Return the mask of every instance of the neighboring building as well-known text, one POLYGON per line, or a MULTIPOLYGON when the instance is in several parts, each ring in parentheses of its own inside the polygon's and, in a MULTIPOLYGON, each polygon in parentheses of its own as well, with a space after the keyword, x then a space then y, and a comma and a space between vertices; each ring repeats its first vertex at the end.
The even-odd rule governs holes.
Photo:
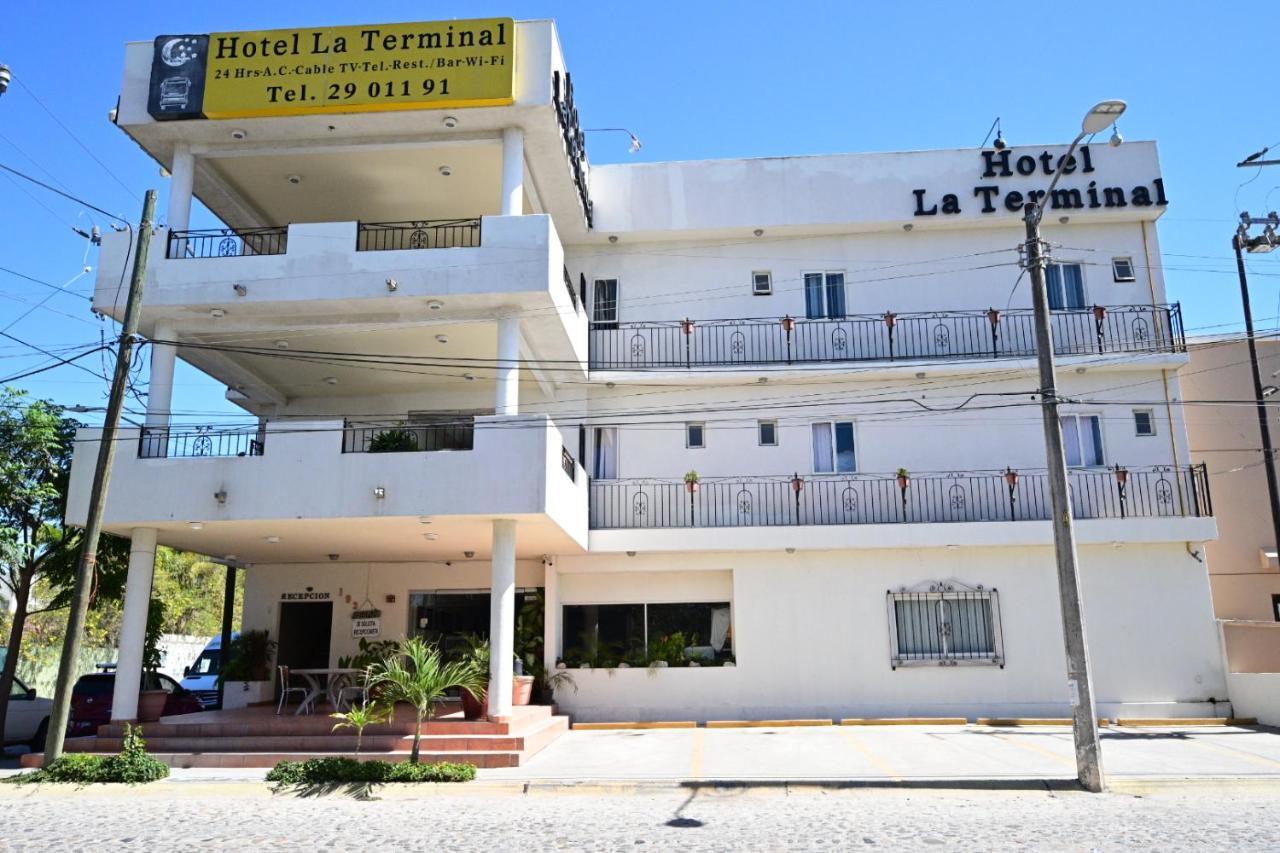
MULTIPOLYGON (((284 663, 327 666, 356 649, 357 634, 394 638, 414 631, 449 645, 464 631, 493 632, 495 679, 507 678, 516 611, 542 609, 545 665, 569 665, 577 687, 558 694, 561 708, 581 719, 1063 715, 1069 712, 1027 281, 1017 267, 1023 194, 1046 185, 1065 145, 589 166, 554 23, 505 22, 516 70, 508 104, 460 70, 448 72, 465 105, 414 101, 433 78, 414 77, 399 111, 284 115, 349 91, 340 82, 303 90, 296 75, 330 60, 272 58, 277 104, 242 52, 291 51, 291 36, 191 37, 191 51, 233 54, 182 84, 167 70, 188 62, 170 39, 128 45, 117 125, 173 174, 165 228, 154 234, 141 329, 153 342, 146 430, 129 432, 116 457, 105 526, 135 541, 127 613, 137 614, 156 542, 247 564, 243 628, 271 630, 284 663), (257 424, 199 426, 169 413, 175 356, 216 377, 257 424), (215 232, 189 229, 193 193, 230 227, 215 232), (702 667, 646 669, 657 656, 698 656, 702 667), (373 609, 378 620, 356 626, 351 611, 373 609)), ((1099 712, 1106 716, 1220 715, 1230 709, 1202 549, 1216 534, 1205 473, 1189 453, 1177 372, 1186 362, 1180 310, 1166 296, 1155 224, 1167 202, 1154 142, 1083 149, 1044 220, 1055 263, 1049 271, 1086 612, 1099 712)), ((128 235, 105 237, 94 306, 118 318, 128 235)), ((67 518, 83 523, 97 431, 83 430, 67 518)), ((355 83, 356 101, 402 92, 398 78, 355 83)), ((402 25, 389 44, 419 46, 425 25, 402 25)), ((117 680, 116 716, 132 714, 131 686, 117 680)), ((491 691, 491 714, 511 714, 506 691, 491 691)), ((142 642, 135 618, 120 659, 142 642)), ((497 27, 452 21, 460 32, 497 27)))
MULTIPOLYGON (((1250 401, 1256 398, 1247 343, 1238 339, 1197 340, 1181 389, 1185 399, 1196 403, 1185 408, 1192 453, 1207 464, 1220 530, 1218 539, 1206 545, 1215 613, 1220 621, 1230 673, 1280 673, 1280 578, 1257 413, 1250 401)), ((1275 372, 1280 371, 1280 342, 1266 338, 1256 341, 1261 375, 1264 385, 1276 384, 1275 372)), ((1280 438, 1280 427, 1273 404, 1268 410, 1273 441, 1280 438)))

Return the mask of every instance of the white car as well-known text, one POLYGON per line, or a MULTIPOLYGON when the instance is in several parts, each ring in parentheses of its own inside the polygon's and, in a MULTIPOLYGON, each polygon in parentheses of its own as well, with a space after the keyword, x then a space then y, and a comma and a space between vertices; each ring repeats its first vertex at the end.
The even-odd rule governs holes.
POLYGON ((4 744, 23 743, 29 744, 33 751, 43 751, 52 704, 50 699, 37 697, 35 689, 29 689, 15 677, 10 695, 4 731, 4 744))

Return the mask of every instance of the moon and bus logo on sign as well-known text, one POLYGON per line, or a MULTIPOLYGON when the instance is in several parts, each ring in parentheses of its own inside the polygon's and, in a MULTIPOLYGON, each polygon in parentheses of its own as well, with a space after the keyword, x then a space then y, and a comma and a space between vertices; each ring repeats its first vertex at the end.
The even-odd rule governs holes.
POLYGON ((197 39, 189 37, 169 39, 161 48, 161 59, 169 67, 178 68, 197 57, 197 39))

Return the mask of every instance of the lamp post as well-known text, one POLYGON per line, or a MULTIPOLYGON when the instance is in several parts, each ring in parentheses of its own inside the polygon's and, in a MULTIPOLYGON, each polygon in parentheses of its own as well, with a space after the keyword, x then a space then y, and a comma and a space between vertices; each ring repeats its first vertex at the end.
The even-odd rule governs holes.
POLYGON ((1274 544, 1280 549, 1280 484, 1277 479, 1272 441, 1265 398, 1276 392, 1269 386, 1263 388, 1259 365, 1244 256, 1245 251, 1252 253, 1267 253, 1273 251, 1280 243, 1276 230, 1280 220, 1275 213, 1260 219, 1242 212, 1241 222, 1232 238, 1232 245, 1237 264, 1250 365, 1255 395, 1258 422, 1273 530, 1274 544), (1264 233, 1254 237, 1249 237, 1248 228, 1255 224, 1265 225, 1264 233))
POLYGON ((1025 264, 1031 279, 1044 434, 1052 513, 1057 574, 1067 666, 1068 691, 1073 705, 1073 728, 1078 779, 1086 790, 1099 793, 1104 788, 1097 720, 1084 624, 1075 536, 1068 489, 1066 462, 1058 410, 1053 339, 1045 275, 1047 253, 1039 232, 1046 199, 1051 201, 1054 188, 1083 138, 1109 128, 1126 109, 1125 101, 1107 99, 1091 107, 1045 193, 1024 206, 1025 242, 1025 264))

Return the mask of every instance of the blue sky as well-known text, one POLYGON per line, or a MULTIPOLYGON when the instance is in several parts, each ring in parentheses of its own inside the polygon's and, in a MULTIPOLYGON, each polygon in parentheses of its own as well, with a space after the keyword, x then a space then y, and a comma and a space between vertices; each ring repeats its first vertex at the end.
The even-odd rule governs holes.
MULTIPOLYGON (((354 10, 351 3, 106 4, 74 1, 51 4, 9 4, 0 31, 0 57, 18 80, 0 100, 0 160, 136 221, 144 188, 168 190, 154 163, 106 119, 118 92, 124 43, 166 33, 493 16, 557 19, 585 126, 627 126, 645 141, 636 159, 660 160, 977 146, 997 114, 1012 145, 1070 141, 1083 111, 1102 97, 1122 97, 1131 105, 1120 127, 1127 138, 1158 140, 1171 205, 1159 225, 1170 297, 1183 302, 1188 330, 1228 331, 1240 323, 1239 297, 1229 242, 1239 210, 1261 213, 1280 205, 1280 168, 1240 170, 1233 165, 1247 154, 1280 140, 1280 124, 1264 93, 1275 28, 1248 24, 1212 4, 1187 2, 1031 4, 887 3, 868 4, 680 3, 380 2, 354 10)), ((91 225, 81 206, 0 177, 5 226, 0 229, 0 265, 60 286, 97 259, 70 227, 91 225)), ((46 349, 94 341, 110 331, 87 312, 92 275, 85 275, 9 331, 46 349)), ((102 405, 105 383, 76 368, 62 367, 15 384, 67 404, 102 405)), ((1250 258, 1254 312, 1260 329, 1280 325, 1280 263, 1267 256, 1250 258)), ((222 388, 188 369, 179 371, 174 406, 178 411, 236 411, 221 399, 222 388)), ((0 271, 0 329, 52 291, 0 271)), ((0 338, 0 378, 39 366, 48 359, 0 338)), ((593 163, 628 160, 624 138, 601 134, 587 140, 593 163)), ((96 356, 84 363, 101 373, 96 356)))

